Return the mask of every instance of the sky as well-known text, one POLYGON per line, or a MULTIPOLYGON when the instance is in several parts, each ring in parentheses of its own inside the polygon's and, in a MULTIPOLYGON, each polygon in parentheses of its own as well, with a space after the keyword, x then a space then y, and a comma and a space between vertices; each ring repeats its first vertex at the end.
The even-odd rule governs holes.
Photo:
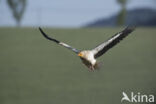
MULTIPOLYGON (((30 27, 37 26, 41 26, 60 27, 80 27, 86 24, 95 20, 103 18, 107 18, 113 15, 118 13, 121 9, 119 3, 118 5, 117 0, 27 0, 27 4, 26 9, 21 22, 21 26, 32 26, 30 27)), ((16 26, 16 22, 12 15, 12 13, 10 9, 7 4, 7 0, 0 0, 0 26, 16 26)), ((128 10, 132 9, 137 8, 147 7, 156 9, 156 0, 128 0, 127 7, 128 10)))

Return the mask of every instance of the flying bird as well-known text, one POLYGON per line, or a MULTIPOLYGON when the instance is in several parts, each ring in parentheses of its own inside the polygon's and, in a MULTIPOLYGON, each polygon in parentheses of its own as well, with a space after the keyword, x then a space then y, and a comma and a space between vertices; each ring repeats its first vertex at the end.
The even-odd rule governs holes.
POLYGON ((127 27, 123 30, 122 31, 117 33, 109 39, 96 47, 94 49, 88 50, 83 50, 81 51, 75 48, 74 48, 67 44, 63 42, 57 40, 53 38, 48 36, 44 31, 43 33, 43 31, 39 26, 39 29, 42 34, 45 38, 54 42, 58 44, 59 45, 60 45, 71 50, 79 56, 82 61, 83 64, 87 66, 89 70, 92 70, 99 69, 99 64, 96 59, 101 56, 111 48, 121 41, 121 40, 127 36, 132 32, 134 31, 135 27, 127 27))

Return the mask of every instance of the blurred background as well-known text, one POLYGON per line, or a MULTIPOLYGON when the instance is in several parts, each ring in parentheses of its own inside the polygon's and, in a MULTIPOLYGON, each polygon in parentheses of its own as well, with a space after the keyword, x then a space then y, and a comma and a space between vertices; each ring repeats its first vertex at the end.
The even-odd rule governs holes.
MULTIPOLYGON (((156 97, 156 30, 156 0, 0 0, 0 104, 78 104, 134 104, 125 101, 121 103, 122 94, 123 90, 129 97, 131 92, 138 93, 142 95, 153 95, 156 97), (58 46, 52 42, 45 39, 39 32, 38 27, 43 27, 43 29, 48 35, 66 43, 80 50, 87 49, 91 49, 103 42, 119 31, 123 30, 128 25, 133 25, 137 26, 136 30, 119 44, 110 50, 97 60, 102 63, 101 69, 97 71, 89 72, 87 68, 82 64, 80 59, 72 52, 62 47, 58 46)), ((149 102, 136 103, 137 104, 150 104, 149 102)), ((151 104, 156 104, 155 102, 151 104)))
POLYGON ((93 1, 87 0, 63 0, 65 1, 59 0, 7 0, 1 0, 0 3, 0 26, 25 26, 29 27, 37 26, 58 27, 95 27, 110 26, 127 25, 148 26, 156 26, 156 1, 154 0, 108 0, 110 1, 100 0, 93 1))

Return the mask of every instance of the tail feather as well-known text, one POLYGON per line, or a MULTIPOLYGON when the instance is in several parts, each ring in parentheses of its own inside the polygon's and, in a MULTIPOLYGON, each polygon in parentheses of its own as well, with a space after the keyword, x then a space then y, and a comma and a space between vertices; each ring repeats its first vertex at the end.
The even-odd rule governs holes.
POLYGON ((94 66, 93 66, 95 70, 99 70, 101 68, 101 64, 98 62, 96 62, 94 66))

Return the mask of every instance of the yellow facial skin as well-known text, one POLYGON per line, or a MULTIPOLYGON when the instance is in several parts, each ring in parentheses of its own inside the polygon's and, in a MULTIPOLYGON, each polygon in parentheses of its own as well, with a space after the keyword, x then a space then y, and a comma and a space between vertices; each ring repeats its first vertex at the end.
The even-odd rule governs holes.
POLYGON ((78 56, 83 57, 83 54, 80 52, 78 55, 78 56))

